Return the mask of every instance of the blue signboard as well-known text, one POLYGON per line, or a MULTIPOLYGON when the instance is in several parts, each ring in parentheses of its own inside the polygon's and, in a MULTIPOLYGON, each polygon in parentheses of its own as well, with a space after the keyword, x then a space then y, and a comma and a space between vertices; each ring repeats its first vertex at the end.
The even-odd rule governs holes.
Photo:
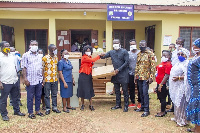
POLYGON ((108 4, 107 7, 107 20, 110 21, 134 21, 134 5, 122 5, 112 4, 108 4))

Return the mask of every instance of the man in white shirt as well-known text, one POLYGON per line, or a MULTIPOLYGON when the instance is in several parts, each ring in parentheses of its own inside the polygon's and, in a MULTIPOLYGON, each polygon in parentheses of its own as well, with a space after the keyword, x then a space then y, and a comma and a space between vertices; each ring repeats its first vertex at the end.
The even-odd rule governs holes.
POLYGON ((94 44, 93 52, 104 52, 102 48, 99 48, 97 43, 94 44))
POLYGON ((4 121, 9 121, 9 117, 7 115, 8 113, 6 108, 7 106, 7 99, 10 92, 13 102, 14 115, 23 116, 25 116, 25 114, 21 113, 20 110, 19 104, 17 101, 19 93, 18 92, 17 83, 18 79, 17 74, 15 63, 15 59, 13 55, 10 54, 10 46, 8 42, 4 41, 1 44, 2 56, 1 54, 0 63, 0 100, 0 112, 2 117, 4 121))

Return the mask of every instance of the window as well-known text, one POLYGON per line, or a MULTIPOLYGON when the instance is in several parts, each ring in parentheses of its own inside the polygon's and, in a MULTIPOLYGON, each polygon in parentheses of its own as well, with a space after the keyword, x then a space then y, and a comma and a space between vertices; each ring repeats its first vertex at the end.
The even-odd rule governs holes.
POLYGON ((192 43, 198 38, 200 38, 200 27, 180 27, 180 35, 179 36, 184 38, 185 40, 184 47, 189 50, 191 51, 192 43))
POLYGON ((47 48, 48 44, 46 43, 48 43, 47 38, 48 40, 48 30, 39 30, 41 29, 37 30, 35 29, 31 30, 33 29, 29 30, 25 29, 25 45, 26 51, 28 51, 30 42, 30 40, 37 40, 38 42, 38 47, 44 50, 45 53, 47 53, 47 48))
POLYGON ((121 47, 129 51, 130 50, 130 46, 129 42, 130 40, 135 38, 135 30, 134 29, 132 30, 114 30, 114 39, 119 39, 120 41, 121 47))

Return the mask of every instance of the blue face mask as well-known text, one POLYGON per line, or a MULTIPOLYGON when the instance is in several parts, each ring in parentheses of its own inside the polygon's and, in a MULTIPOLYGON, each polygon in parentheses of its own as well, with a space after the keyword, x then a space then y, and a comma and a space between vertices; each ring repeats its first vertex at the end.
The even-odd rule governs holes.
POLYGON ((181 56, 178 56, 179 61, 182 62, 185 60, 185 57, 181 56))

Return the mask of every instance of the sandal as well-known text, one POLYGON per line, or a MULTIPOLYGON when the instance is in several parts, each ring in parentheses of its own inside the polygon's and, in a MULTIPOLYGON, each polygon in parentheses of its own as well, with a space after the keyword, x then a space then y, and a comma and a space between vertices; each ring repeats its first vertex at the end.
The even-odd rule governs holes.
POLYGON ((194 132, 194 129, 189 128, 185 131, 190 132, 194 132))
POLYGON ((67 109, 76 110, 76 108, 72 107, 66 107, 67 109))
POLYGON ((35 119, 37 117, 33 114, 29 114, 28 117, 32 119, 35 119))
POLYGON ((67 108, 67 110, 63 110, 63 112, 67 113, 71 113, 70 112, 67 108))
POLYGON ((43 117, 44 117, 44 114, 40 112, 35 115, 37 115, 43 117))
POLYGON ((89 105, 89 109, 92 111, 94 111, 95 110, 93 106, 89 105))
POLYGON ((84 109, 85 105, 82 105, 80 109, 82 112, 84 109))

